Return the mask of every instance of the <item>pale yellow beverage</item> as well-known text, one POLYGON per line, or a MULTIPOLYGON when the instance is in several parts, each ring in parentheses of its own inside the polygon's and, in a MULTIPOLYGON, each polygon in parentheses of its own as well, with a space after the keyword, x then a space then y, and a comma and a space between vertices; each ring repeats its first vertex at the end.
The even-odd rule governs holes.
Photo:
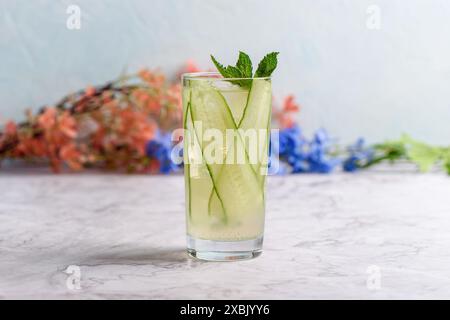
POLYGON ((261 250, 264 227, 265 207, 265 191, 271 115, 271 87, 270 78, 253 78, 249 87, 243 88, 234 84, 233 80, 220 78, 217 74, 210 73, 192 74, 183 77, 183 98, 185 139, 184 146, 186 197, 186 215, 189 253, 197 257, 212 260, 224 260, 236 258, 236 252, 253 256, 257 255, 261 250))

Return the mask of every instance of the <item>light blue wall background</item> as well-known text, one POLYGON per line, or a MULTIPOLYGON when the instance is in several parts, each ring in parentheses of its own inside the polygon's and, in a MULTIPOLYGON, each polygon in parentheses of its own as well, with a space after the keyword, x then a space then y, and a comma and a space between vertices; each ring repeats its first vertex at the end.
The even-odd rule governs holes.
POLYGON ((274 80, 274 91, 279 96, 293 92, 304 107, 299 118, 308 133, 321 125, 345 142, 363 134, 371 141, 394 137, 406 132, 433 143, 450 144, 450 0, 274 0, 268 1, 246 0, 201 1, 173 0, 73 0, 67 1, 45 0, 0 0, 0 123, 8 118, 21 118, 23 109, 54 102, 67 92, 92 84, 101 83, 118 75, 125 66, 134 71, 143 66, 158 66, 168 72, 173 72, 188 58, 194 58, 202 67, 210 67, 208 53, 214 53, 226 63, 233 63, 238 49, 246 50, 258 61, 267 51, 280 50, 280 64, 274 80), (69 4, 78 4, 83 12, 81 30, 71 31, 66 28, 66 9, 69 4), (368 6, 376 4, 381 10, 381 30, 372 30, 366 27, 368 6))

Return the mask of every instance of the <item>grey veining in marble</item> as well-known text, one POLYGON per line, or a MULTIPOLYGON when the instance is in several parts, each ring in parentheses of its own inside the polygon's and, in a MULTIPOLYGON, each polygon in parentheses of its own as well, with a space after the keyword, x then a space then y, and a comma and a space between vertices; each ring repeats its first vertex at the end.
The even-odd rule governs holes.
POLYGON ((184 186, 182 176, 157 177, 96 174, 88 175, 0 174, 0 298, 91 299, 105 298, 186 299, 281 299, 320 298, 343 299, 450 298, 450 178, 442 174, 424 174, 389 172, 367 172, 358 174, 308 175, 270 178, 264 255, 254 260, 228 263, 211 263, 192 260, 185 255, 184 186), (65 270, 71 265, 78 266, 81 277, 79 290, 65 270))

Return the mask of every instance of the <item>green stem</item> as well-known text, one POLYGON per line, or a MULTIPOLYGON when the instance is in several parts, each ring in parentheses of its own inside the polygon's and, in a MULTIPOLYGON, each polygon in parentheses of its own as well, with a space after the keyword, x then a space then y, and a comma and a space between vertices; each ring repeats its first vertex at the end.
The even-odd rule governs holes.
POLYGON ((390 155, 382 155, 384 156, 380 156, 373 159, 367 163, 359 167, 362 168, 367 168, 377 164, 385 160, 393 160, 390 155))

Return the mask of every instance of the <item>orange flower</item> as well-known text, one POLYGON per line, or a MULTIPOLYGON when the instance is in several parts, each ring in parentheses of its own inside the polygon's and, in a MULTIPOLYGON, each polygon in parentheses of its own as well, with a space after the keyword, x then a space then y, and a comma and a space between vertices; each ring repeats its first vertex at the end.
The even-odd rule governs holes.
POLYGON ((4 132, 6 136, 13 136, 17 134, 17 126, 14 122, 10 121, 8 121, 5 126, 5 130, 4 132))
POLYGON ((28 156, 43 157, 48 157, 53 170, 59 173, 62 162, 66 163, 71 169, 78 170, 82 168, 81 154, 77 149, 75 142, 77 135, 77 121, 66 111, 60 113, 54 108, 47 107, 37 120, 38 127, 43 131, 41 136, 23 136, 18 147, 18 151, 28 156))
POLYGON ((39 157, 44 157, 46 154, 46 150, 45 145, 43 141, 24 134, 20 134, 19 137, 20 142, 14 151, 14 155, 18 157, 22 156, 39 157))
POLYGON ((177 74, 177 78, 180 79, 181 75, 185 73, 192 73, 201 71, 197 66, 193 59, 188 59, 183 66, 179 71, 177 74))
POLYGON ((188 59, 185 64, 185 68, 184 69, 186 73, 190 73, 199 72, 200 70, 197 66, 193 59, 188 59))
POLYGON ((59 158, 65 161, 70 168, 74 170, 81 170, 82 168, 81 158, 81 154, 77 149, 76 145, 73 143, 68 143, 61 148, 59 152, 59 158))
POLYGON ((150 70, 146 69, 142 69, 138 74, 141 79, 149 84, 150 86, 158 88, 164 85, 165 81, 165 77, 163 74, 155 72, 151 72, 150 70))
POLYGON ((296 103, 294 101, 294 96, 292 95, 288 95, 284 100, 283 106, 283 110, 286 112, 297 112, 300 110, 300 106, 296 103))
POLYGON ((145 103, 150 97, 147 91, 143 89, 137 89, 132 92, 133 99, 134 98, 137 102, 141 103, 145 103))
POLYGON ((153 113, 157 113, 159 112, 161 108, 161 104, 159 100, 157 99, 150 99, 146 104, 146 106, 147 110, 153 113))
POLYGON ((182 108, 182 102, 181 89, 181 85, 179 84, 174 84, 168 88, 166 97, 167 97, 168 102, 175 105, 181 110, 182 108))
POLYGON ((105 104, 111 102, 113 99, 113 93, 110 91, 104 91, 102 94, 102 103, 105 104))
POLYGON ((294 115, 300 110, 300 106, 293 100, 295 99, 293 95, 288 95, 283 101, 283 105, 281 109, 275 107, 273 112, 274 118, 277 122, 280 128, 289 128, 294 126, 295 122, 294 115))
POLYGON ((69 114, 66 110, 59 118, 58 121, 58 126, 60 131, 70 138, 75 138, 77 134, 77 129, 76 131, 77 124, 74 118, 71 116, 69 114))
POLYGON ((46 108, 42 114, 38 117, 38 122, 39 126, 45 129, 47 129, 51 128, 55 125, 56 117, 56 109, 52 108, 46 108))
POLYGON ((96 91, 95 87, 91 86, 88 86, 85 90, 85 95, 86 97, 90 97, 95 96, 93 95, 97 92, 96 91))
POLYGON ((145 155, 145 148, 146 144, 150 139, 154 137, 155 132, 156 128, 155 128, 154 124, 149 121, 145 114, 135 111, 130 108, 128 108, 120 111, 118 120, 119 120, 118 136, 122 139, 124 143, 130 146, 135 148, 137 152, 141 155, 145 155))

